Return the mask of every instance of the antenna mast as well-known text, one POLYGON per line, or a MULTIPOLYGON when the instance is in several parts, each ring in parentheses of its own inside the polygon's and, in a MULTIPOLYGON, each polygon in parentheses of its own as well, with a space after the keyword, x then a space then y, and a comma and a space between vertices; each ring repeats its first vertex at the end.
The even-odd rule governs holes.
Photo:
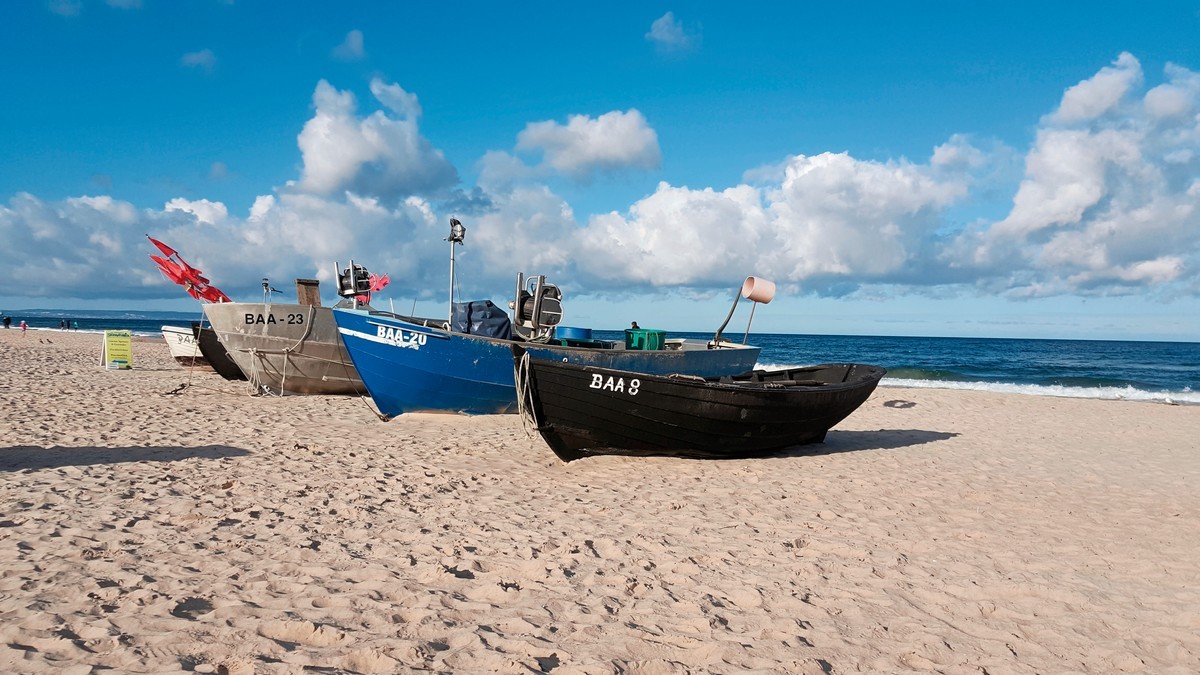
POLYGON ((448 318, 448 326, 452 326, 453 318, 454 292, 455 272, 455 245, 462 245, 465 237, 465 228, 457 218, 450 217, 450 236, 445 240, 450 242, 450 278, 448 318))

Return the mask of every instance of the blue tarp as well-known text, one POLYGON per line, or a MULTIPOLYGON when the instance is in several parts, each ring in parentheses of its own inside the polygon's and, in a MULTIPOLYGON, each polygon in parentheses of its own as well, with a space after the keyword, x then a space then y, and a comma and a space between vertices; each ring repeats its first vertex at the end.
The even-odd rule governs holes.
POLYGON ((512 336, 511 323, 507 313, 489 300, 462 302, 453 303, 451 319, 451 330, 455 332, 509 340, 512 336))

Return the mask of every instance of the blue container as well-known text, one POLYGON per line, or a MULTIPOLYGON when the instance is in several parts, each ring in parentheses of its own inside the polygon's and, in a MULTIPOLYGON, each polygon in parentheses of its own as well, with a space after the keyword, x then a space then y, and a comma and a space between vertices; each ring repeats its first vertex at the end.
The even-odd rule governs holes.
POLYGON ((555 337, 560 339, 575 340, 592 340, 592 329, 586 328, 563 326, 558 326, 555 330, 555 337))

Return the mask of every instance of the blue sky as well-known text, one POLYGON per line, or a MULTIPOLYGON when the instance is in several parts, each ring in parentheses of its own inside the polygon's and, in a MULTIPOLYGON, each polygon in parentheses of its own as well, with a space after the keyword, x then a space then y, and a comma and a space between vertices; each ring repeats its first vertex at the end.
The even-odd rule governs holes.
POLYGON ((0 30, 0 237, 0 307, 189 309, 195 304, 151 266, 145 232, 167 241, 234 299, 256 300, 264 274, 282 288, 294 277, 319 277, 329 298, 332 263, 352 258, 394 279, 381 301, 439 316, 447 287, 446 228, 452 214, 467 226, 467 245, 459 251, 458 281, 464 295, 506 301, 518 271, 546 274, 566 291, 566 323, 606 329, 638 323, 673 330, 715 329, 747 274, 775 280, 779 295, 754 315, 757 330, 808 333, 1200 340, 1200 2, 1110 3, 858 3, 849 8, 830 3, 456 3, 442 8, 393 3, 271 3, 240 0, 56 0, 9 4, 0 30))

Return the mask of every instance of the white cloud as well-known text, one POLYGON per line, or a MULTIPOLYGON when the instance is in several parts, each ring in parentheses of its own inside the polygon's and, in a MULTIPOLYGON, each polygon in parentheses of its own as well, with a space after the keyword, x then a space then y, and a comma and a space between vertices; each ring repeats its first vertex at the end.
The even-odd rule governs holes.
POLYGON ((1123 53, 1113 65, 1065 93, 1058 113, 1045 118, 1026 160, 1025 172, 1008 215, 996 223, 966 232, 945 249, 944 256, 982 282, 1021 297, 1064 293, 1119 294, 1138 288, 1200 282, 1200 192, 1194 189, 1200 170, 1200 122, 1194 113, 1200 103, 1200 88, 1196 74, 1173 64, 1166 68, 1168 82, 1139 95, 1143 75, 1136 59, 1123 53))
POLYGON ((356 29, 348 32, 342 43, 333 49, 332 54, 336 59, 347 61, 362 60, 365 56, 363 36, 362 31, 356 29))
POLYGON ((191 201, 181 198, 175 198, 166 203, 164 207, 164 212, 178 211, 191 214, 200 222, 215 225, 225 222, 228 216, 227 206, 220 202, 215 202, 205 199, 191 201))
POLYGON ((758 274, 782 283, 809 282, 821 289, 879 281, 920 283, 916 270, 926 267, 933 230, 941 225, 940 212, 966 195, 967 175, 913 164, 860 161, 845 154, 825 154, 812 157, 795 156, 780 165, 775 183, 761 186, 740 185, 722 190, 696 189, 661 182, 654 193, 632 204, 627 213, 597 214, 578 224, 569 205, 544 186, 517 182, 508 190, 490 193, 496 211, 478 218, 475 241, 485 243, 488 266, 507 270, 514 264, 560 276, 587 290, 657 287, 725 288, 745 274, 758 274))
POLYGON ((347 190, 360 194, 394 200, 415 194, 435 194, 453 187, 458 181, 457 171, 432 144, 419 133, 418 120, 421 112, 416 96, 405 92, 401 87, 376 79, 371 82, 372 94, 395 115, 379 110, 363 118, 358 117, 355 96, 347 91, 339 91, 323 80, 319 82, 313 95, 315 114, 305 125, 298 138, 304 164, 298 189, 321 195, 330 195, 347 190))
POLYGON ((660 183, 654 193, 634 204, 627 215, 611 213, 592 217, 578 239, 576 258, 585 277, 598 280, 596 285, 617 286, 650 284, 663 286, 724 285, 743 271, 757 269, 773 243, 769 221, 759 190, 744 185, 717 191, 710 189, 697 190, 660 183))
POLYGON ((147 256, 159 252, 144 239, 147 233, 175 248, 187 261, 203 271, 213 283, 236 299, 253 300, 262 276, 284 281, 301 276, 331 281, 334 261, 346 263, 351 257, 375 271, 391 274, 396 283, 405 282, 419 294, 442 293, 443 285, 424 290, 428 278, 444 278, 442 221, 434 222, 427 204, 413 198, 392 209, 358 195, 329 198, 305 194, 261 195, 245 216, 229 215, 224 204, 205 200, 172 199, 162 210, 140 210, 129 203, 106 196, 84 196, 51 203, 22 192, 0 207, 0 236, 12 250, 24 252, 0 267, 0 286, 30 297, 127 298, 178 297, 181 292, 160 276, 147 256))
POLYGON ((986 164, 990 160, 985 153, 972 145, 968 137, 962 134, 955 134, 945 143, 936 147, 930 162, 934 167, 945 168, 978 168, 986 164))
POLYGON ((118 200, 106 195, 92 197, 86 196, 65 199, 65 203, 76 210, 89 209, 104 218, 120 224, 130 224, 136 220, 138 213, 131 203, 118 200))
POLYGON ((122 242, 126 232, 138 227, 144 217, 133 205, 107 196, 84 196, 47 204, 29 193, 18 193, 6 205, 0 205, 0 240, 4 241, 9 254, 0 269, 0 286, 27 297, 127 297, 141 286, 142 275, 131 269, 123 255, 122 242))
POLYGON ((216 64, 216 59, 215 55, 211 49, 206 48, 198 51, 186 53, 181 57, 181 64, 187 67, 196 68, 208 72, 212 72, 216 64))
POLYGON ((686 30, 681 21, 677 20, 672 12, 668 11, 652 23, 650 31, 645 34, 645 39, 654 43, 660 50, 672 52, 679 52, 691 50, 698 45, 700 38, 698 29, 686 30))
POLYGON ((953 223, 951 215, 978 202, 1011 151, 992 141, 954 135, 919 161, 866 161, 841 152, 790 156, 767 168, 747 170, 744 184, 718 188, 659 183, 653 192, 618 212, 577 215, 568 201, 538 181, 552 170, 578 176, 602 169, 658 164, 660 151, 655 133, 636 110, 529 124, 518 137, 518 149, 543 151, 543 163, 530 168, 507 152, 493 151, 480 160, 478 185, 456 191, 456 171, 418 130, 421 107, 416 95, 378 79, 369 88, 382 109, 361 116, 353 95, 320 81, 313 95, 315 112, 297 139, 305 162, 298 182, 257 198, 246 214, 231 214, 221 202, 175 198, 158 210, 142 209, 104 194, 47 202, 22 192, 0 207, 0 239, 7 245, 11 264, 0 266, 0 287, 49 296, 171 297, 173 293, 148 263, 144 270, 128 261, 149 252, 142 234, 149 232, 175 246, 233 297, 253 292, 260 277, 331 276, 332 262, 353 258, 393 277, 394 287, 422 297, 442 297, 445 279, 445 221, 455 207, 468 228, 468 246, 461 250, 459 277, 465 294, 506 297, 516 271, 544 273, 575 289, 617 293, 656 287, 726 289, 746 274, 757 274, 793 289, 839 294, 855 291, 960 293, 966 286, 1012 297, 1190 293, 1200 290, 1200 91, 1196 72, 1168 65, 1164 82, 1145 90, 1137 60, 1124 55, 1096 76, 1066 91, 1056 111, 1044 116, 1024 163, 1024 174, 1006 186, 1012 202, 1004 217, 953 223), (48 279, 31 290, 29 278, 48 279))
POLYGON ((626 112, 612 111, 595 118, 584 115, 571 115, 566 125, 551 121, 529 123, 517 136, 517 150, 540 150, 544 156, 543 164, 561 172, 583 178, 597 170, 615 170, 625 168, 657 169, 661 162, 661 153, 658 143, 657 134, 638 110, 632 109, 626 112))
POLYGON ((1068 122, 1088 120, 1099 116, 1107 112, 1123 99, 1130 90, 1142 82, 1142 74, 1140 63, 1133 55, 1123 51, 1111 66, 1102 69, 1095 75, 1066 90, 1055 116, 1060 121, 1068 122))
POLYGON ((1144 100, 1147 113, 1153 118, 1164 118, 1179 117, 1196 114, 1198 98, 1200 100, 1200 75, 1189 70, 1173 64, 1168 64, 1165 69, 1169 81, 1157 86, 1148 91, 1144 100))
POLYGON ((463 220, 468 229, 470 254, 478 260, 470 273, 460 270, 480 286, 504 289, 506 295, 518 271, 550 275, 560 283, 567 281, 574 257, 578 253, 573 235, 577 232, 574 215, 569 205, 545 186, 516 186, 512 191, 492 196, 493 209, 473 220, 463 220))
POLYGON ((942 224, 941 211, 967 195, 967 181, 963 175, 935 176, 929 167, 906 163, 884 163, 856 160, 847 154, 824 154, 813 157, 798 156, 789 161, 782 184, 770 194, 773 236, 777 238, 771 250, 775 274, 788 281, 798 281, 813 277, 832 279, 842 277, 857 281, 905 280, 919 283, 905 272, 912 266, 918 266, 933 233, 942 224))
POLYGON ((422 111, 417 96, 406 91, 397 84, 388 84, 375 77, 370 84, 370 90, 378 101, 398 115, 410 119, 420 118, 422 111))
POLYGON ((537 170, 528 166, 518 158, 506 152, 493 150, 486 152, 482 158, 476 163, 479 175, 478 182, 480 186, 494 192, 506 192, 510 191, 514 182, 535 178, 538 174, 537 170))

